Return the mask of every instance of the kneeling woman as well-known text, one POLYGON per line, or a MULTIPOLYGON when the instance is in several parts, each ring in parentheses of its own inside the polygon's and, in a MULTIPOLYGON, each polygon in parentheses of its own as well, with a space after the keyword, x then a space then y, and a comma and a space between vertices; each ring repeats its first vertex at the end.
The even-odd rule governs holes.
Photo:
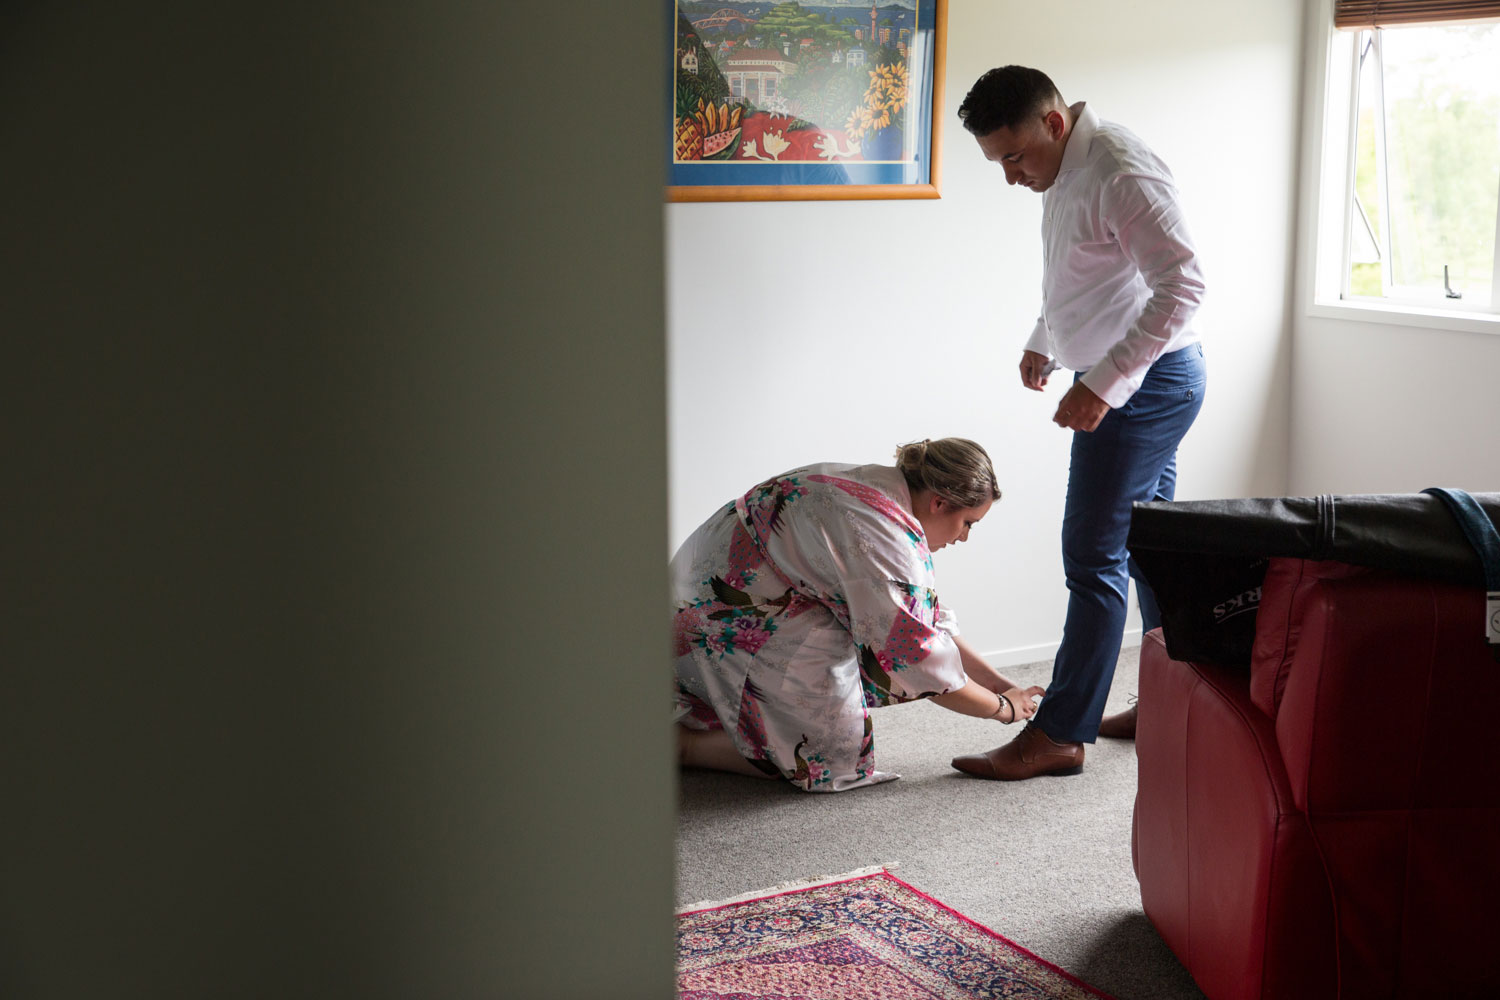
POLYGON ((957 636, 956 621, 936 593, 931 553, 966 538, 1000 495, 989 456, 971 440, 950 438, 901 446, 895 466, 821 464, 798 469, 765 481, 717 512, 686 541, 672 560, 679 753, 683 764, 786 779, 807 791, 840 791, 899 777, 876 769, 870 708, 927 698, 957 713, 1008 722, 1033 716, 1040 687, 1021 690, 999 674, 957 636))

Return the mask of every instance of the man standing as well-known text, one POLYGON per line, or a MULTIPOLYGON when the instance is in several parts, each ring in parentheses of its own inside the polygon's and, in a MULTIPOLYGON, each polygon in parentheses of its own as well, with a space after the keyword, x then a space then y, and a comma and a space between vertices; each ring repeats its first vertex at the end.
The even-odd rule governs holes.
MULTIPOLYGON (((1135 577, 1144 630, 1161 624, 1155 599, 1130 562, 1126 546, 1132 502, 1173 499, 1176 449, 1201 408, 1206 380, 1202 349, 1192 323, 1205 288, 1170 170, 1137 136, 1099 117, 1083 102, 1068 106, 1048 76, 1033 68, 1007 66, 986 72, 973 86, 957 112, 987 158, 1003 167, 1007 181, 1043 195, 1043 288, 1041 314, 1022 354, 1020 375, 1023 386, 1040 392, 1058 366, 1077 372, 1052 421, 1074 432, 1062 534, 1063 559, 1069 598, 1063 636, 1045 698, 1033 721, 1009 743, 985 753, 954 758, 953 767, 979 777, 1007 780, 1082 772, 1084 743, 1096 740, 1122 639, 1129 579, 1135 577)), ((1134 709, 1105 721, 1104 735, 1134 736, 1134 709)))

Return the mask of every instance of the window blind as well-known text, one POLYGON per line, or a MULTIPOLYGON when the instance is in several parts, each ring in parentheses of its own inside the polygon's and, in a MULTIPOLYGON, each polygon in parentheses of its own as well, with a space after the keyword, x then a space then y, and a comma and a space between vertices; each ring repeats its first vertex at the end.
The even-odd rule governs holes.
POLYGON ((1500 0, 1335 0, 1334 21, 1336 28, 1357 29, 1382 26, 1500 18, 1500 0))

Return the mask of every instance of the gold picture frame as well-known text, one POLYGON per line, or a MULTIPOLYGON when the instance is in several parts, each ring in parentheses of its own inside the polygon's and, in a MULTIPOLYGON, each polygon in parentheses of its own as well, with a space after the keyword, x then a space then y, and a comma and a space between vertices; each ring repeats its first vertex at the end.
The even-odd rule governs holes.
POLYGON ((849 0, 821 3, 672 0, 673 33, 667 197, 672 202, 940 198, 940 158, 947 0, 849 0))

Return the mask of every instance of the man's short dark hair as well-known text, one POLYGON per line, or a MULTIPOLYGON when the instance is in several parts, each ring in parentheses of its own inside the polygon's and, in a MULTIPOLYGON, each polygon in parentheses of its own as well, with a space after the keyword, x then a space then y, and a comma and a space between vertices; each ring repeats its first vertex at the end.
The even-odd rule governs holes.
POLYGON ((967 130, 979 138, 1003 128, 1012 129, 1034 115, 1039 115, 1053 103, 1064 104, 1061 95, 1049 77, 1039 70, 1016 65, 1008 65, 987 71, 973 85, 958 109, 958 115, 967 130))

